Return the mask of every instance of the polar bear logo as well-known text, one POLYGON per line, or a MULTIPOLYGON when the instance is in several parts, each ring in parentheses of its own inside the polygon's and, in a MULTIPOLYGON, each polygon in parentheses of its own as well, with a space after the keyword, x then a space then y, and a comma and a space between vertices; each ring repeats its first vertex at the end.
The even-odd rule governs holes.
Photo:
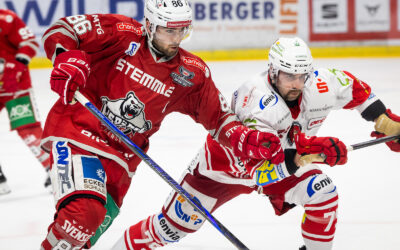
POLYGON ((126 119, 132 119, 138 116, 143 112, 144 108, 144 104, 137 98, 133 92, 129 92, 125 99, 123 101, 120 107, 120 112, 122 116, 126 119))
POLYGON ((133 91, 129 91, 125 98, 115 100, 111 100, 107 97, 102 97, 103 106, 101 112, 126 134, 133 132, 137 132, 142 133, 152 128, 152 124, 151 121, 145 119, 145 114, 144 112, 145 106, 134 93, 133 91))

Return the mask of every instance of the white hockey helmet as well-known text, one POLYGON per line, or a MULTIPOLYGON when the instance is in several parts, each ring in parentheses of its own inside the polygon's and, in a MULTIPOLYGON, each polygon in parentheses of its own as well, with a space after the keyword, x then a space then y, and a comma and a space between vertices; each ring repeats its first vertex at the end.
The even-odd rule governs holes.
POLYGON ((313 69, 313 60, 310 49, 307 45, 302 39, 298 37, 290 38, 281 37, 272 45, 269 51, 269 66, 271 70, 271 76, 272 80, 276 79, 280 70, 287 73, 292 74, 299 74, 312 73, 313 69))
POLYGON ((192 29, 192 18, 193 20, 192 10, 187 0, 145 0, 144 19, 150 21, 150 29, 146 31, 151 41, 156 30, 157 26, 172 28, 186 27, 188 28, 186 38, 190 36, 192 29))

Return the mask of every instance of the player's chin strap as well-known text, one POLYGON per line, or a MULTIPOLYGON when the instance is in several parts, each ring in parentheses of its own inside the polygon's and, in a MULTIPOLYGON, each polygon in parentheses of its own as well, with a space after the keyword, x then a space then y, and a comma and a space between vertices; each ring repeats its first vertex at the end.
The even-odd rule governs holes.
POLYGON ((165 181, 178 193, 182 195, 190 205, 200 213, 204 217, 219 231, 233 244, 239 249, 249 249, 226 228, 203 207, 197 200, 193 199, 191 195, 185 190, 156 163, 140 148, 135 144, 121 131, 110 121, 84 96, 78 91, 76 91, 74 96, 76 100, 84 106, 106 126, 116 136, 129 148, 141 159, 149 166, 165 181))
MULTIPOLYGON (((346 151, 351 151, 366 147, 395 140, 400 138, 400 135, 394 135, 392 136, 388 136, 380 138, 362 142, 348 146, 346 151)), ((300 166, 304 166, 313 162, 324 162, 326 158, 327 157, 323 154, 312 154, 308 155, 305 155, 300 157, 299 162, 300 166)))

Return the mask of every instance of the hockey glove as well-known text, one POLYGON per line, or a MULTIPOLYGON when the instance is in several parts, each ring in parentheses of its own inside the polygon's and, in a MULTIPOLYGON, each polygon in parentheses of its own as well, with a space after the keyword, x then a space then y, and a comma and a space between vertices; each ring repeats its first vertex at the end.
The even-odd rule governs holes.
MULTIPOLYGON (((376 121, 375 128, 376 131, 373 131, 371 134, 372 137, 380 138, 386 136, 396 135, 400 134, 400 117, 392 113, 390 109, 388 109, 385 114, 380 115, 376 121)), ((386 142, 387 146, 393 151, 396 152, 400 152, 400 140, 396 140, 394 141, 386 142)))
POLYGON ((3 80, 3 88, 5 92, 13 93, 17 91, 19 87, 19 83, 22 79, 21 78, 22 76, 28 69, 26 65, 18 61, 14 60, 6 62, 4 71, 3 80))
POLYGON ((57 56, 54 62, 54 68, 51 74, 50 82, 52 90, 59 94, 62 99, 62 102, 67 106, 73 99, 75 91, 80 88, 84 88, 88 77, 90 73, 89 61, 89 57, 84 51, 76 50, 72 50, 61 53, 57 56))
POLYGON ((276 136, 274 134, 251 129, 244 126, 237 126, 232 129, 233 131, 230 137, 229 136, 230 140, 234 154, 244 159, 263 159, 270 160, 271 163, 276 164, 283 162, 284 158, 282 147, 281 149, 280 139, 276 136))
POLYGON ((344 165, 347 161, 347 150, 345 144, 338 139, 334 137, 319 137, 313 136, 311 137, 307 136, 303 133, 299 133, 295 135, 295 141, 296 145, 297 153, 302 156, 307 155, 317 154, 322 156, 321 160, 313 163, 325 163, 331 166, 340 165, 344 165))

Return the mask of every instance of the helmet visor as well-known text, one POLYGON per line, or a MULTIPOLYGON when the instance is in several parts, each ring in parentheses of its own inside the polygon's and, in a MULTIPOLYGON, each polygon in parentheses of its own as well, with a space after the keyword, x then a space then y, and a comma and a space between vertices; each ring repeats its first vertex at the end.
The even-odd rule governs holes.
POLYGON ((190 35, 191 31, 191 25, 187 26, 181 27, 164 27, 158 26, 156 31, 155 33, 158 40, 171 41, 175 41, 179 40, 179 43, 183 40, 187 39, 190 35))

